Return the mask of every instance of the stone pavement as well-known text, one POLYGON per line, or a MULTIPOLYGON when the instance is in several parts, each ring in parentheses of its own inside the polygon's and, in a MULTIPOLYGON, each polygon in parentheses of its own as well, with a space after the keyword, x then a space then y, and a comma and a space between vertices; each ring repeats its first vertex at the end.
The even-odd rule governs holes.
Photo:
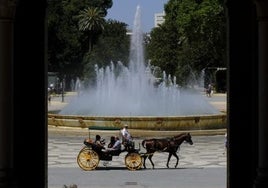
MULTIPOLYGON (((190 146, 187 142, 182 144, 178 153, 180 159, 178 167, 183 168, 205 168, 222 167, 226 168, 226 156, 224 144, 224 135, 216 135, 212 136, 191 136, 194 144, 190 146)), ((48 168, 72 167, 79 168, 77 164, 76 159, 78 152, 84 147, 83 140, 87 137, 79 136, 81 137, 75 136, 61 135, 63 136, 48 136, 48 168)), ((168 153, 160 152, 156 152, 153 158, 155 164, 155 168, 166 168, 168 153)), ((113 161, 109 162, 109 166, 116 167, 125 167, 124 161, 124 157, 127 153, 121 153, 119 156, 113 157, 113 161)), ((176 161, 175 157, 171 157, 170 163, 170 167, 173 168, 176 161)), ((135 139, 135 145, 138 149, 142 139, 142 138, 135 139)), ((148 159, 146 163, 147 168, 152 168, 148 159)), ((146 152, 140 145, 141 153, 146 152)), ((109 141, 109 136, 104 137, 107 142, 109 141)), ((103 163, 100 161, 99 167, 103 167, 103 163)))
MULTIPOLYGON (((178 169, 184 169, 182 176, 177 178, 182 186, 191 188, 204 187, 209 188, 222 187, 226 187, 224 180, 226 179, 227 159, 224 143, 225 139, 224 135, 226 131, 225 129, 221 130, 207 130, 204 132, 200 130, 194 131, 190 131, 192 135, 193 145, 183 142, 178 153, 179 159, 178 169), (189 180, 184 174, 188 172, 190 177, 194 174, 200 176, 201 179, 196 178, 196 181, 189 180), (211 181, 212 174, 214 178, 217 186, 208 187, 206 182, 211 181), (188 186, 190 182, 193 186, 188 186), (201 172, 196 170, 204 170, 201 172), (201 186, 200 182, 205 186, 201 186), (218 172, 225 172, 223 174, 218 172)), ((48 126, 48 168, 50 172, 48 175, 48 180, 49 188, 54 188, 62 186, 64 182, 68 183, 67 179, 64 179, 54 186, 53 183, 53 176, 57 176, 57 183, 63 175, 62 171, 58 172, 61 168, 64 171, 69 169, 80 169, 77 163, 77 156, 80 150, 84 147, 83 140, 89 136, 92 137, 96 134, 100 134, 108 142, 111 135, 116 134, 116 132, 106 131, 91 131, 89 135, 88 129, 64 127, 58 127, 48 126)), ((101 160, 95 172, 105 173, 104 169, 110 170, 114 168, 126 169, 124 162, 125 153, 121 153, 120 155, 112 158, 114 159, 105 165, 101 160)), ((221 111, 226 111, 226 95, 222 94, 218 95, 214 94, 214 96, 208 99, 211 103, 213 105, 221 111)), ((153 158, 155 165, 155 169, 161 169, 165 171, 168 154, 163 152, 156 152, 153 158)), ((72 95, 65 97, 65 102, 61 102, 61 97, 54 97, 48 107, 49 110, 59 110, 66 105, 67 105, 72 95)), ((138 130, 130 130, 135 135, 134 139, 136 148, 138 148, 143 138, 138 130)), ((174 132, 161 132, 157 134, 155 132, 151 135, 158 135, 158 137, 165 137, 169 134, 177 134, 174 132)), ((176 160, 172 155, 169 165, 170 168, 174 168, 176 160)), ((146 161, 147 170, 152 167, 148 159, 146 161)), ((124 186, 119 187, 140 187, 137 185, 130 185, 127 184, 124 186)), ((157 171, 151 171, 149 170, 149 174, 157 173, 157 171)), ((92 183, 90 176, 85 179, 92 183)), ((141 145, 140 150, 141 153, 145 152, 141 145)), ((144 173, 148 172, 148 171, 140 171, 144 173)), ((145 137, 149 135, 147 130, 147 134, 145 137)), ((125 170, 124 174, 129 170, 125 170)), ((166 174, 170 172, 171 171, 167 171, 166 174)), ((119 173, 117 169, 116 173, 119 173)), ((81 171, 75 172, 75 174, 81 171)), ((86 172, 84 175, 88 175, 86 172)), ((79 182, 77 177, 77 182, 79 182)))

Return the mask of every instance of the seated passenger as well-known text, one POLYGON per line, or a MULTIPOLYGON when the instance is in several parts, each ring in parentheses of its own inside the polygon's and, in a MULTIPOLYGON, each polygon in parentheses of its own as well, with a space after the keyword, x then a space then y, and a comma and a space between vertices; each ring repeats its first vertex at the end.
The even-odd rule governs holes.
POLYGON ((108 148, 112 148, 115 143, 116 139, 115 141, 115 136, 111 136, 110 141, 109 145, 108 143, 108 148))
POLYGON ((97 148, 95 149, 102 150, 100 149, 105 149, 104 144, 105 146, 105 143, 103 139, 102 140, 100 135, 96 135, 95 142, 94 140, 95 145, 97 148))
POLYGON ((106 152, 111 153, 109 154, 115 155, 119 154, 121 151, 121 142, 118 136, 115 136, 115 142, 112 147, 109 148, 109 146, 106 150, 106 152))

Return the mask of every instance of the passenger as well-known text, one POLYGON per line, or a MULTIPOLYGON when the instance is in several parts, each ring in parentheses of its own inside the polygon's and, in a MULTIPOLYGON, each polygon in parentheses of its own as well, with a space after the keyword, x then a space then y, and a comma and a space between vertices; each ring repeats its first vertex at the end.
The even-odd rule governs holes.
POLYGON ((105 149, 105 146, 104 148, 105 144, 105 143, 103 139, 102 140, 100 135, 96 135, 95 141, 94 142, 97 147, 97 149, 102 150, 100 149, 105 149))
POLYGON ((121 151, 121 142, 118 136, 115 136, 115 142, 113 146, 109 148, 109 146, 106 150, 106 152, 111 153, 109 154, 115 155, 119 154, 121 151))
POLYGON ((112 148, 116 141, 115 138, 115 136, 111 136, 110 141, 109 145, 108 143, 108 148, 112 148))

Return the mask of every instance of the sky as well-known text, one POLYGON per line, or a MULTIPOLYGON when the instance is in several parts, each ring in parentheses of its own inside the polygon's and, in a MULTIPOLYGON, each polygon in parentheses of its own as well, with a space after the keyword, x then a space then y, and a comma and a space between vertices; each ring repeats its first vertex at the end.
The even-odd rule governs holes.
POLYGON ((141 9, 141 16, 142 28, 143 32, 150 32, 151 30, 154 26, 154 14, 156 13, 160 13, 164 11, 164 5, 169 1, 167 0, 113 0, 113 4, 112 8, 108 9, 108 13, 106 17, 106 19, 113 19, 122 22, 126 23, 128 25, 127 29, 132 29, 134 21, 134 18, 137 6, 139 5, 141 9))

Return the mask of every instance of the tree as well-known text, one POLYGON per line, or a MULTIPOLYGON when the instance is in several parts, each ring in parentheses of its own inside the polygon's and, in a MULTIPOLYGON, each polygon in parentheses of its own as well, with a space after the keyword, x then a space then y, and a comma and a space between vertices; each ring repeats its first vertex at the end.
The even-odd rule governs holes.
POLYGON ((99 34, 104 28, 105 19, 104 19, 103 15, 104 15, 100 8, 89 7, 83 10, 82 10, 78 16, 79 21, 78 22, 79 30, 84 31, 88 31, 89 35, 89 48, 88 52, 91 52, 93 45, 92 40, 93 36, 99 34))
POLYGON ((90 7, 96 7, 100 8, 103 14, 103 16, 106 16, 107 14, 107 10, 112 7, 113 3, 113 1, 111 0, 88 0, 89 6, 90 7))
MULTIPOLYGON (((85 55, 88 53, 88 37, 87 33, 79 30, 78 25, 78 21, 77 16, 81 10, 83 10, 88 7, 97 7, 101 10, 103 18, 107 13, 107 9, 112 8, 112 0, 48 0, 47 16, 48 34, 48 72, 59 72, 60 75, 67 75, 66 80, 71 80, 68 78, 75 78, 78 76, 82 76, 84 68, 83 60, 85 55)), ((95 43, 97 35, 95 35, 92 39, 95 43)))
POLYGON ((151 39, 147 49, 149 57, 148 58, 152 60, 151 64, 159 66, 169 74, 177 77, 178 84, 183 85, 187 85, 189 78, 198 77, 202 70, 208 67, 226 67, 226 25, 225 14, 222 0, 169 0, 167 4, 165 4, 165 22, 159 27, 153 29, 151 33, 151 39))
POLYGON ((90 54, 87 54, 86 58, 84 59, 85 63, 84 75, 86 75, 86 82, 90 82, 94 81, 94 75, 95 63, 100 67, 105 67, 111 64, 112 61, 115 64, 120 61, 125 65, 128 63, 130 38, 127 34, 127 24, 119 21, 108 19, 104 25, 104 29, 97 42, 90 54))
POLYGON ((152 65, 159 67, 163 70, 168 74, 174 75, 177 67, 178 57, 176 53, 177 53, 177 48, 178 42, 174 42, 179 38, 177 36, 178 32, 176 31, 176 27, 173 27, 173 32, 171 32, 172 30, 171 31, 172 26, 163 25, 152 30, 150 35, 151 37, 147 46, 147 55, 152 65))
POLYGON ((48 72, 58 72, 61 78, 65 75, 78 75, 83 67, 81 63, 85 52, 83 41, 84 37, 82 32, 78 30, 77 26, 77 22, 74 18, 74 15, 77 15, 82 5, 76 6, 75 0, 70 1, 52 1, 48 1, 48 56, 48 72))

